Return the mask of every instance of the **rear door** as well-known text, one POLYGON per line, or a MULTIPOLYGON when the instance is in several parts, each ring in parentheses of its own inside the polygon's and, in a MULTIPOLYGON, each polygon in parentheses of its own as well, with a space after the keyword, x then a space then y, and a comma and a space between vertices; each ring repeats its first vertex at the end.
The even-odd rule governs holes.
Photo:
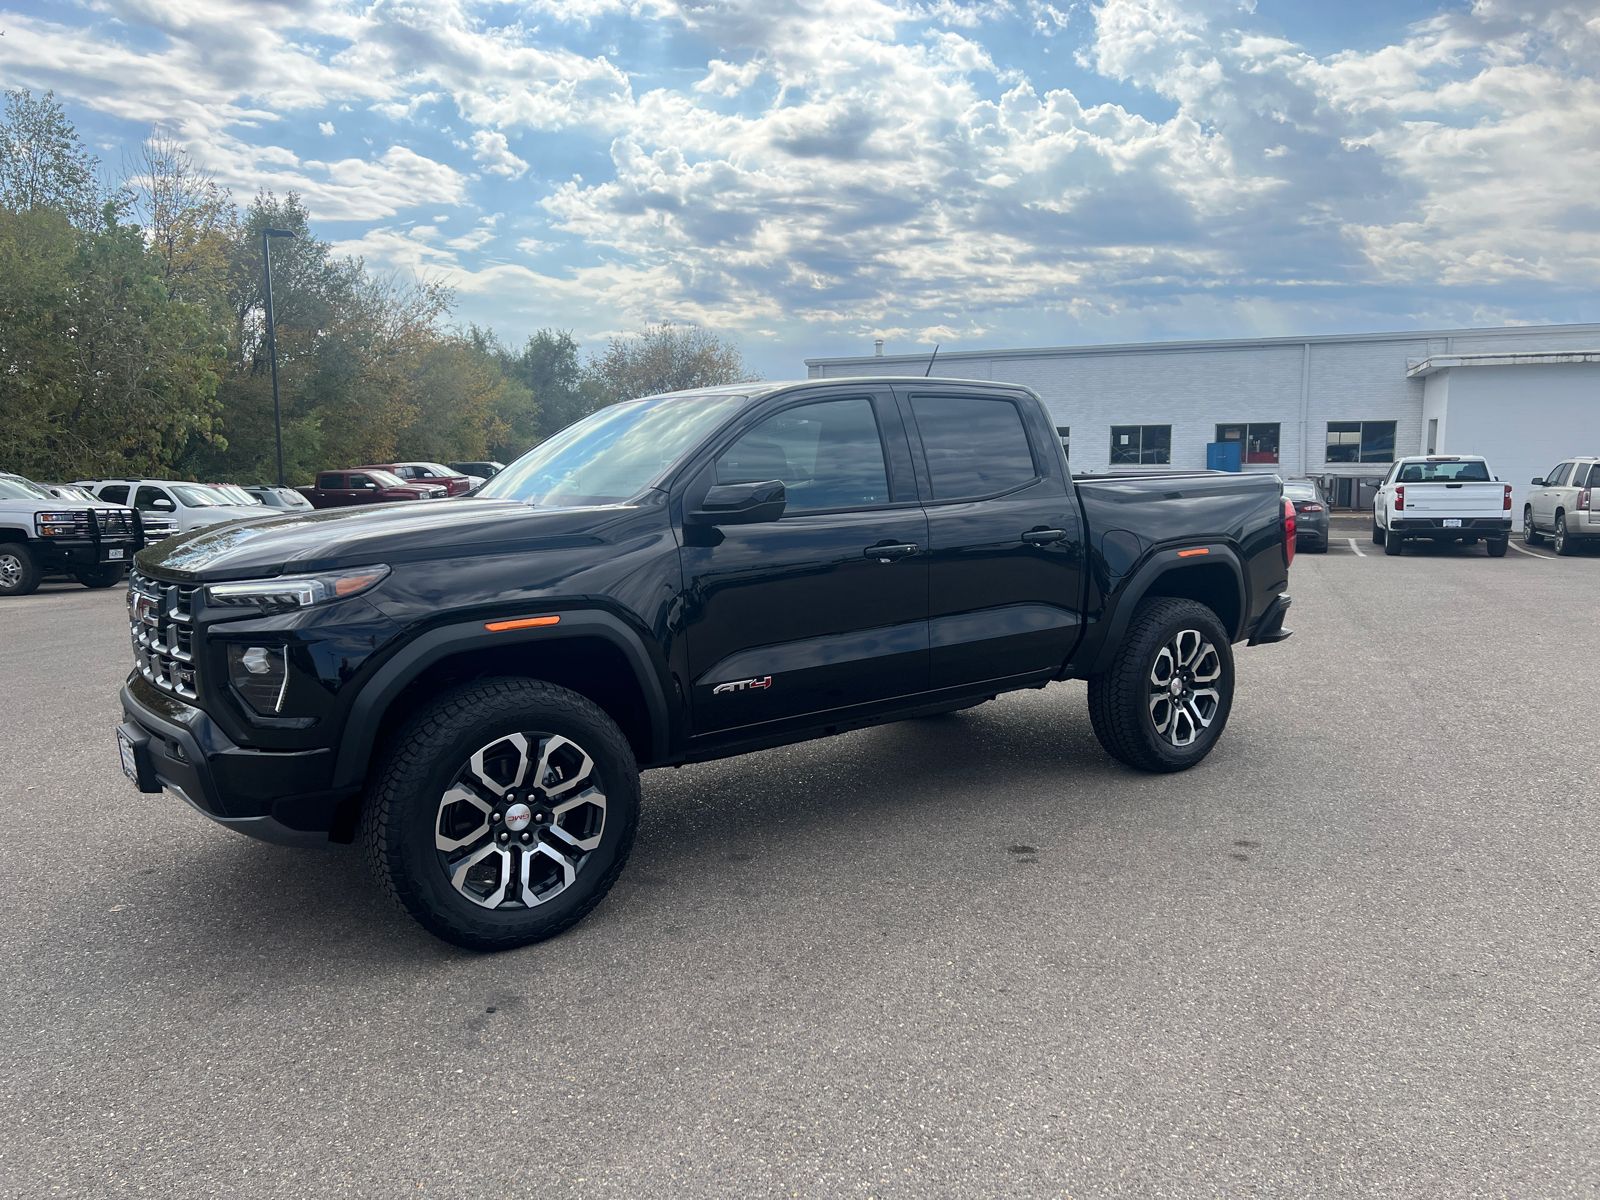
POLYGON ((1031 396, 946 386, 897 386, 903 415, 920 464, 932 555, 929 571, 930 683, 936 689, 1053 671, 1061 666, 1077 642, 1084 585, 1081 513, 1051 427, 1031 396))
POLYGON ((906 437, 889 388, 869 387, 856 391, 784 396, 743 420, 680 495, 685 511, 693 511, 713 484, 782 480, 787 490, 787 510, 778 521, 746 525, 685 524, 681 559, 686 587, 684 618, 696 737, 748 736, 750 728, 858 705, 872 705, 926 690, 928 669, 926 519, 917 498, 906 437))

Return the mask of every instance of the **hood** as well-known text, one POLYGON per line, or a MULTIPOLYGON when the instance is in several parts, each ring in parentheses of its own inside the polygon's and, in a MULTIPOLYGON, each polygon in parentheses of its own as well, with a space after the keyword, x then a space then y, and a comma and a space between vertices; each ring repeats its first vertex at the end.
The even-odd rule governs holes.
POLYGON ((448 504, 394 504, 330 510, 283 512, 258 520, 196 529, 138 553, 137 566, 164 577, 201 583, 333 570, 382 562, 394 566, 409 562, 602 544, 608 529, 636 508, 536 509, 516 501, 460 498, 448 504))

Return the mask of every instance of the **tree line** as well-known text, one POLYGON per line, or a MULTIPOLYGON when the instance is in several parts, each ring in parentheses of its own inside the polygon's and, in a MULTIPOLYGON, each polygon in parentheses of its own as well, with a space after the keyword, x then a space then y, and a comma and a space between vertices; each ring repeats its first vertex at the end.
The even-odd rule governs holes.
POLYGON ((153 135, 120 181, 107 183, 52 93, 37 98, 26 90, 8 91, 0 130, 0 469, 49 480, 122 475, 275 482, 276 458, 261 246, 265 228, 287 230, 296 236, 272 239, 273 298, 286 481, 305 484, 322 468, 399 460, 511 460, 553 432, 610 403, 640 395, 752 379, 735 344, 708 330, 663 324, 609 342, 587 357, 569 331, 541 329, 519 346, 507 345, 491 329, 451 324, 454 294, 442 284, 376 273, 315 235, 300 197, 260 192, 242 208, 171 139, 153 135))

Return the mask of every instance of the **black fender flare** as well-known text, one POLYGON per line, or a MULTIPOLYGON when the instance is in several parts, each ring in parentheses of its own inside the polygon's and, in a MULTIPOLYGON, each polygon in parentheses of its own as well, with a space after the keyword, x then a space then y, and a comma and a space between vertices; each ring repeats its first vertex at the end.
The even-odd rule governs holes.
POLYGON ((1238 625, 1228 631, 1231 640, 1238 641, 1242 638, 1250 617, 1249 596, 1244 567, 1237 551, 1226 542, 1210 542, 1155 551, 1129 576, 1115 594, 1111 616, 1107 621, 1093 660, 1082 673, 1086 675, 1097 674, 1109 669, 1136 607, 1156 581, 1172 572, 1221 563, 1228 567, 1238 590, 1238 625))
POLYGON ((498 646, 581 637, 600 637, 619 648, 632 668, 644 698, 650 721, 651 763, 660 763, 670 758, 670 716, 661 677, 641 637, 624 621, 605 611, 546 609, 544 614, 560 616, 559 624, 491 632, 482 619, 430 628, 399 649, 374 674, 355 699, 345 724, 334 769, 332 787, 339 788, 359 786, 365 776, 385 712, 398 696, 417 676, 439 661, 461 652, 498 646))

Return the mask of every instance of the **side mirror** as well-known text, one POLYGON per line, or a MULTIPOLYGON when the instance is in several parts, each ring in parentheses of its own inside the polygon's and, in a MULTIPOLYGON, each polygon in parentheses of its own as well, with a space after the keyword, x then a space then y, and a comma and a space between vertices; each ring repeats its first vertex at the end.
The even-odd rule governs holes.
POLYGON ((1531 480, 1532 486, 1544 486, 1544 479, 1541 477, 1535 477, 1531 480))
POLYGON ((691 519, 701 524, 718 525, 754 524, 775 521, 781 517, 786 507, 786 487, 780 480, 712 486, 706 494, 699 510, 691 514, 691 519))
POLYGON ((157 498, 150 503, 153 510, 164 512, 171 512, 175 511, 175 504, 170 499, 162 498, 157 498))
POLYGON ((374 483, 369 481, 362 486, 368 490, 376 490, 378 486, 374 483))

